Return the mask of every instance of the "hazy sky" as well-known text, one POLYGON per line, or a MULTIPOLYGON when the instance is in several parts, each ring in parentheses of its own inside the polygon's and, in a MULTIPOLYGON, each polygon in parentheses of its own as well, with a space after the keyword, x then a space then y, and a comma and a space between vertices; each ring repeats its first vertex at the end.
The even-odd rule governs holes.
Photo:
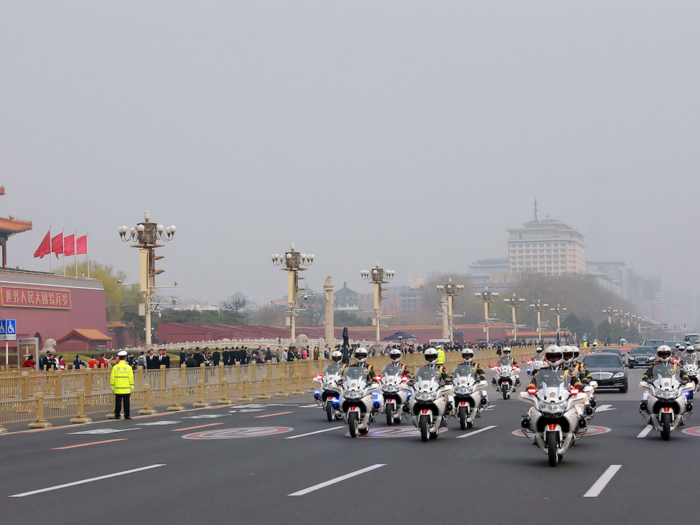
POLYGON ((90 232, 91 257, 137 277, 138 253, 118 239, 117 226, 139 222, 147 208, 156 222, 178 225, 176 240, 163 249, 161 284, 179 281, 178 295, 214 301, 239 290, 263 302, 286 294, 286 277, 270 262, 270 253, 285 251, 291 242, 317 258, 308 275, 310 285, 318 290, 327 274, 361 292, 370 291, 358 274, 376 261, 395 271, 397 285, 432 271, 462 271, 477 258, 506 256, 506 230, 532 218, 532 202, 537 196, 541 214, 562 220, 586 235, 588 257, 625 260, 641 273, 662 276, 667 284, 700 286, 696 217, 700 192, 700 3, 696 1, 333 1, 218 1, 22 2, 0 1, 0 181, 9 193, 0 200, 0 214, 32 218, 35 229, 9 241, 10 265, 48 271, 48 261, 31 258, 47 230, 90 232))

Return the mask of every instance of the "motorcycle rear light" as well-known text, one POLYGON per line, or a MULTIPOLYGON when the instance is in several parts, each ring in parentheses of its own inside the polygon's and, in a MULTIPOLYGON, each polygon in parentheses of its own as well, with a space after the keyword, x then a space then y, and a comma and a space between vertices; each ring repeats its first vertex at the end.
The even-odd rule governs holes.
POLYGON ((574 387, 570 389, 570 395, 574 396, 579 394, 580 392, 580 390, 579 389, 574 387))
POLYGON ((406 375, 402 376, 402 382, 407 382, 408 380, 408 376, 404 376, 406 375))
POLYGON ((527 389, 527 393, 531 395, 536 395, 537 391, 536 387, 528 387, 527 389))

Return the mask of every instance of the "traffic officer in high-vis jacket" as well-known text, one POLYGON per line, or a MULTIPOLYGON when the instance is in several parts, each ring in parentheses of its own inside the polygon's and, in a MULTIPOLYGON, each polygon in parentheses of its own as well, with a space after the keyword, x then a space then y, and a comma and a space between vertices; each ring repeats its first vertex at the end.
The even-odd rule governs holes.
POLYGON ((118 353, 119 361, 112 369, 110 379, 110 384, 115 396, 115 419, 120 419, 122 400, 124 407, 124 419, 130 419, 130 394, 134 387, 134 381, 133 370, 126 360, 127 354, 125 350, 118 353))

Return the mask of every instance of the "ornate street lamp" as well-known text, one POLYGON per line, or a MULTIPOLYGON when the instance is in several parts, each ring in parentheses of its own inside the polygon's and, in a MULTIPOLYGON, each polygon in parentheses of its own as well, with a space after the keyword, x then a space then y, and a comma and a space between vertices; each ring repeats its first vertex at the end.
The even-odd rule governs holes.
POLYGON ((458 295, 464 288, 464 286, 460 284, 453 284, 451 277, 447 284, 441 285, 437 285, 436 288, 438 291, 443 292, 447 299, 448 309, 447 313, 449 322, 449 338, 452 345, 454 342, 453 317, 454 297, 458 295))
POLYGON ((272 263, 276 266, 282 266, 281 269, 288 272, 288 324, 291 329, 291 339, 290 346, 295 344, 296 334, 295 335, 298 298, 298 292, 305 290, 299 287, 299 280, 303 280, 303 277, 299 277, 298 273, 307 269, 306 267, 311 266, 315 258, 313 254, 306 254, 295 251, 294 243, 291 243, 291 249, 283 255, 277 254, 271 254, 272 263))
POLYGON ((511 298, 504 298, 504 302, 508 303, 511 307, 512 311, 512 316, 514 337, 514 341, 518 342, 517 341, 517 310, 521 303, 525 303, 525 299, 517 297, 515 292, 511 298))
POLYGON ((494 298, 500 295, 496 292, 490 292, 486 286, 484 292, 479 292, 475 293, 475 297, 481 299, 484 303, 485 328, 486 336, 486 348, 488 348, 490 339, 489 328, 489 307, 490 303, 494 298))
POLYGON ((132 247, 139 248, 140 284, 140 290, 144 297, 143 310, 140 309, 139 314, 145 316, 145 329, 146 347, 150 347, 152 342, 151 323, 152 299, 155 289, 155 276, 160 275, 164 270, 155 270, 155 261, 164 257, 155 255, 156 248, 164 247, 159 242, 169 242, 173 240, 176 230, 174 225, 166 227, 160 224, 150 222, 150 211, 144 211, 144 221, 131 228, 125 225, 118 228, 121 240, 125 242, 133 242, 132 247))
POLYGON ((541 326, 542 322, 541 315, 545 308, 546 308, 550 305, 540 303, 539 298, 536 304, 530 304, 529 307, 537 312, 537 320, 538 340, 538 344, 541 344, 542 340, 541 330, 541 326))
POLYGON ((383 300, 382 291, 382 285, 387 283, 394 278, 395 271, 391 270, 385 270, 379 267, 379 263, 377 261, 375 268, 370 271, 366 270, 361 270, 361 277, 364 279, 369 281, 374 287, 374 308, 375 316, 374 323, 376 326, 376 340, 378 344, 381 340, 380 337, 381 317, 381 305, 383 300))

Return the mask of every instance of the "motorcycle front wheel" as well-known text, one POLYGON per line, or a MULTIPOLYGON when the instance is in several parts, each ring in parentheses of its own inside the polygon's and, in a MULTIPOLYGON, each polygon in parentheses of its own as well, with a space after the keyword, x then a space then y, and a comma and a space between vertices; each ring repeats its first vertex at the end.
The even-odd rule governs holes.
POLYGON ((328 401, 326 404, 326 413, 328 421, 331 422, 334 420, 334 411, 333 407, 332 402, 328 401))
POLYGON ((419 423, 419 427, 422 441, 426 443, 429 439, 429 415, 424 415, 420 417, 419 423))
POLYGON ((661 415, 661 422, 662 428, 661 435, 664 441, 670 440, 671 432, 671 414, 665 413, 661 415))
POLYGON ((507 400, 509 396, 508 395, 509 388, 508 384, 504 381, 501 386, 501 389, 504 401, 505 400, 507 400))
POLYGON ((350 436, 353 438, 357 437, 358 433, 359 425, 359 417, 357 412, 350 412, 348 415, 348 421, 350 436))
POLYGON ((547 435, 547 444, 549 464, 552 467, 556 467, 559 459, 557 448, 557 434, 554 432, 549 432, 547 435))
POLYGON ((386 417, 387 425, 391 426, 394 422, 394 418, 393 411, 391 407, 391 403, 385 405, 385 413, 386 417))
POLYGON ((460 407, 459 408, 459 416, 460 426, 461 430, 464 430, 468 428, 466 409, 466 407, 462 406, 460 407))

